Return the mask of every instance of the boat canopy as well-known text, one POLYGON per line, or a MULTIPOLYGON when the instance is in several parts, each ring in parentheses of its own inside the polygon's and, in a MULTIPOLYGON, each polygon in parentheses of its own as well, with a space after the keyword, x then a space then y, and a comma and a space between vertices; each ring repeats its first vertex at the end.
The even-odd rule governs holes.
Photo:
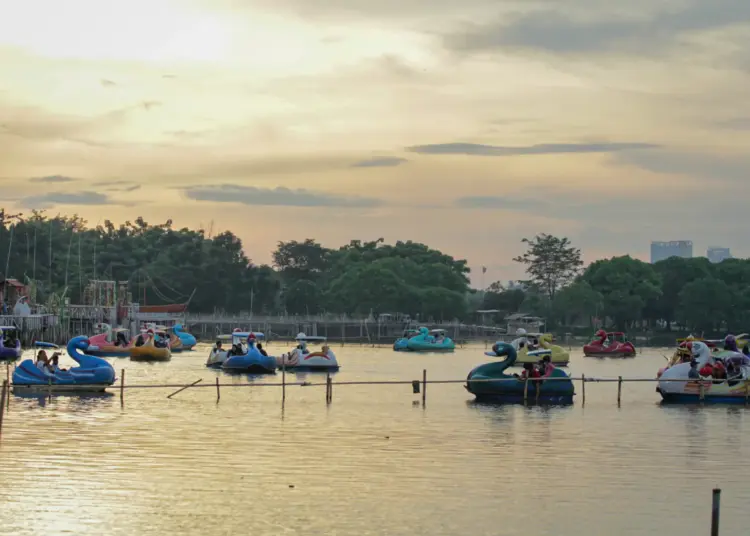
POLYGON ((322 336, 309 336, 305 335, 302 331, 295 338, 295 340, 299 341, 312 342, 316 341, 318 342, 322 342, 327 340, 327 338, 322 336))
POLYGON ((231 341, 237 340, 246 341, 250 334, 253 333, 256 339, 264 339, 265 337, 262 332, 251 332, 238 331, 230 334, 222 334, 218 336, 218 340, 226 341, 233 340, 231 341))
POLYGON ((443 329, 434 329, 429 331, 431 332, 429 333, 438 334, 445 334, 447 330, 443 329))
POLYGON ((11 331, 16 331, 19 329, 15 326, 0 326, 0 332, 11 331))

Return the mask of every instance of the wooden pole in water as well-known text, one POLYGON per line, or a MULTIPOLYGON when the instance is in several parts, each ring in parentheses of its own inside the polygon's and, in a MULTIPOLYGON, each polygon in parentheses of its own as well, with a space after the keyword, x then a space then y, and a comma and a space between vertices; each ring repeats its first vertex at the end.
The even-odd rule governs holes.
POLYGON ((721 489, 715 488, 712 495, 712 505, 711 528, 711 536, 719 536, 720 503, 721 493, 721 489))
POLYGON ((327 403, 331 404, 332 400, 332 380, 329 373, 328 375, 327 373, 327 403))
POLYGON ((699 394, 699 398, 702 402, 704 399, 704 384, 702 380, 699 380, 700 391, 699 394))
POLYGON ((124 390, 125 374, 125 370, 124 367, 121 371, 121 377, 120 392, 120 396, 122 402, 124 399, 124 390))
POLYGON ((582 379, 582 405, 585 405, 586 396, 585 385, 585 374, 582 374, 581 381, 582 379))
POLYGON ((286 401, 285 400, 286 385, 285 376, 286 367, 285 362, 283 355, 282 356, 282 402, 286 401))
POLYGON ((219 379, 217 376, 216 381, 216 385, 217 399, 217 403, 220 399, 220 386, 219 379))
POLYGON ((426 369, 423 369, 422 392, 422 401, 423 407, 426 403, 426 399, 427 381, 427 374, 426 369))
POLYGON ((194 382, 179 389, 171 394, 166 397, 170 398, 186 389, 195 385, 202 381, 202 379, 199 379, 194 382))
POLYGON ((747 406, 750 393, 749 388, 750 387, 749 380, 748 381, 746 378, 744 388, 745 386, 745 405, 747 406))
POLYGON ((2 427, 4 416, 5 402, 5 398, 8 394, 8 380, 3 380, 2 388, 1 392, 0 401, 0 438, 2 434, 2 427))
POLYGON ((618 407, 620 406, 621 402, 621 396, 622 384, 623 380, 621 375, 618 378, 618 388, 617 399, 618 407))
POLYGON ((524 385, 523 399, 525 405, 526 401, 527 403, 528 389, 529 378, 527 374, 524 385))

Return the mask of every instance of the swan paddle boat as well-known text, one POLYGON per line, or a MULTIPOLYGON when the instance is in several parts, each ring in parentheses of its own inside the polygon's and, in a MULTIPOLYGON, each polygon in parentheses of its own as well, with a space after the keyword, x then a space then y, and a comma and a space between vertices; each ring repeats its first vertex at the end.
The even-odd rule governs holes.
POLYGON ((517 355, 516 363, 521 365, 529 363, 535 364, 544 356, 549 355, 551 363, 556 366, 564 367, 568 365, 569 361, 569 353, 559 346, 552 344, 553 336, 548 333, 527 333, 525 329, 519 328, 516 332, 517 338, 510 343, 516 351, 517 355))
POLYGON ((26 359, 15 369, 12 378, 14 390, 22 391, 64 391, 87 392, 100 392, 104 390, 115 382, 115 370, 105 359, 85 354, 89 346, 89 339, 85 336, 79 336, 70 340, 67 346, 67 353, 80 365, 66 370, 58 370, 53 373, 42 367, 38 367, 32 359, 26 359))
MULTIPOLYGON (((493 357, 506 357, 503 361, 489 363, 476 367, 469 373, 465 388, 476 397, 477 401, 500 402, 506 402, 515 403, 524 401, 525 379, 519 376, 505 374, 506 370, 516 364, 517 356, 516 350, 512 344, 503 342, 496 342, 491 351, 484 354, 493 357)), ((537 379, 529 380, 528 384, 527 399, 546 403, 561 404, 572 404, 575 391, 574 386, 569 376, 557 368, 548 366, 546 373, 537 379)), ((526 363, 527 371, 532 365, 526 363)), ((542 350, 539 355, 546 353, 542 350)))
POLYGON ((403 337, 394 342, 394 351, 433 352, 440 352, 442 351, 451 352, 455 350, 455 343, 451 338, 446 336, 445 330, 441 329, 429 330, 425 327, 420 327, 416 334, 412 335, 413 331, 407 331, 403 337))
POLYGON ((278 362, 278 367, 303 372, 334 372, 340 369, 335 354, 325 342, 327 338, 316 336, 307 336, 303 333, 299 333, 295 339, 298 343, 297 347, 288 353, 279 357, 278 362), (307 344, 312 342, 318 342, 323 343, 320 351, 310 352, 307 344))
POLYGON ((636 350, 633 344, 627 340, 624 332, 607 332, 603 330, 597 330, 595 337, 589 344, 583 346, 584 355, 590 357, 636 357, 636 350))
POLYGON ((232 334, 233 336, 233 346, 221 364, 221 369, 228 372, 236 372, 261 374, 265 373, 270 374, 275 374, 277 361, 273 356, 264 355, 257 346, 257 340, 252 332, 236 332, 232 334))
POLYGON ((182 348, 187 351, 193 349, 197 343, 196 338, 191 334, 187 332, 182 324, 175 324, 172 328, 173 333, 178 336, 182 344, 182 348))
POLYGON ((129 331, 123 328, 113 328, 108 324, 104 323, 100 323, 95 326, 100 333, 89 338, 90 345, 87 351, 89 355, 100 357, 128 357, 135 340, 130 340, 130 336, 129 331))
POLYGON ((14 326, 0 326, 0 360, 12 361, 21 357, 22 353, 21 341, 20 338, 18 328, 14 326))
POLYGON ((169 345, 169 340, 161 337, 158 337, 154 330, 150 329, 143 333, 139 334, 129 351, 131 360, 136 361, 167 361, 171 360, 171 351, 169 345))
POLYGON ((223 334, 218 336, 217 343, 212 349, 206 363, 206 367, 217 368, 221 368, 227 357, 229 351, 236 345, 240 345, 240 349, 246 342, 251 333, 255 337, 256 341, 264 340, 265 336, 262 332, 256 332, 244 331, 239 328, 235 328, 232 334, 223 334), (217 344, 221 342, 221 347, 217 344))
POLYGON ((659 371, 657 391, 665 402, 690 403, 697 403, 701 401, 720 403, 745 403, 750 392, 750 358, 741 352, 727 351, 715 353, 702 341, 693 341, 688 343, 689 361, 681 362, 659 371), (714 377, 713 371, 717 363, 721 363, 724 374, 714 377), (695 368, 694 377, 690 377, 692 368, 695 368))

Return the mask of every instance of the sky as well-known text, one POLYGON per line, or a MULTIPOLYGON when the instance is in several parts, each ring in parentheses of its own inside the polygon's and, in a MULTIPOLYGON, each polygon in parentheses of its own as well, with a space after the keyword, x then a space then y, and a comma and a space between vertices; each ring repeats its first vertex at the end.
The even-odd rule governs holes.
POLYGON ((524 269, 511 259, 525 250, 520 240, 542 232, 569 237, 587 261, 626 253, 648 261, 650 240, 694 240, 696 255, 711 245, 731 247, 735 256, 750 256, 746 227, 750 189, 750 3, 746 0, 428 0, 65 0, 0 1, 0 205, 16 211, 46 208, 49 214, 80 214, 93 225, 109 219, 116 223, 141 217, 154 224, 172 219, 175 225, 234 231, 255 263, 269 262, 277 241, 313 238, 332 248, 354 239, 416 240, 468 261, 475 286, 522 277, 524 269))

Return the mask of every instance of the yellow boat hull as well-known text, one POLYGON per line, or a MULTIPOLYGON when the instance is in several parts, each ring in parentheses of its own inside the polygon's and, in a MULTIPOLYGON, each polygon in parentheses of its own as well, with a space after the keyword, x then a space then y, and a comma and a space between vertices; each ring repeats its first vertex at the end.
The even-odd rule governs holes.
POLYGON ((130 359, 136 361, 169 361, 171 358, 171 352, 169 348, 159 348, 154 345, 152 340, 150 340, 141 346, 130 348, 130 359))

